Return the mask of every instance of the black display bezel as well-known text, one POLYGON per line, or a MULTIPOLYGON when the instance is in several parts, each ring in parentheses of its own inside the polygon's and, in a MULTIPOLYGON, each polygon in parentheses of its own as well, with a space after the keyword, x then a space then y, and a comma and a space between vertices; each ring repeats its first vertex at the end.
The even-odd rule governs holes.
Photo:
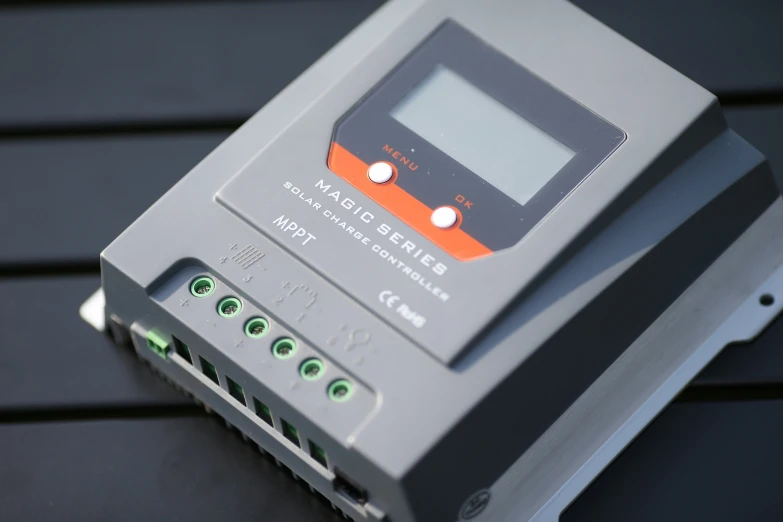
MULTIPOLYGON (((407 155, 425 170, 409 171, 400 167, 396 184, 431 208, 454 204, 456 194, 463 194, 475 200, 473 209, 463 213, 461 229, 494 251, 513 246, 556 206, 625 140, 625 133, 489 45, 453 21, 446 21, 348 112, 336 127, 334 140, 366 163, 385 159, 381 146, 389 144, 399 151, 414 151, 407 155), (390 113, 439 66, 446 67, 577 153, 572 159, 523 205, 396 120, 390 113)), ((476 133, 487 132, 477 128, 476 133)))

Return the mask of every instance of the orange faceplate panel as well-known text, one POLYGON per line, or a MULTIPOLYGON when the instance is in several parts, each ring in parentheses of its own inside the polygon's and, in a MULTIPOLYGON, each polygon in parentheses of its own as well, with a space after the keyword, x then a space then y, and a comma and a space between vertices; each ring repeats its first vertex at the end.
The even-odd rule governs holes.
POLYGON ((383 184, 375 184, 367 176, 368 165, 338 144, 333 142, 329 153, 328 164, 330 170, 372 199, 445 251, 460 261, 467 261, 492 254, 491 250, 459 228, 460 221, 451 229, 441 229, 434 226, 430 220, 433 210, 395 184, 396 176, 390 182, 383 184))

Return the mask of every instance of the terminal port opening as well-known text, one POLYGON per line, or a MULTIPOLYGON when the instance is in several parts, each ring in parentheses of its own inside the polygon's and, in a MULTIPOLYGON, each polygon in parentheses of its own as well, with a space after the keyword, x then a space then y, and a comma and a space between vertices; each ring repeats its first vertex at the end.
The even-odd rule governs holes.
POLYGON ((188 346, 176 337, 172 336, 175 352, 182 358, 192 365, 193 364, 191 355, 188 346))
POLYGON ((325 468, 328 468, 326 453, 323 449, 312 441, 308 441, 310 453, 311 457, 325 468))
POLYGON ((206 376, 217 385, 219 386, 219 381, 217 372, 215 366, 205 359, 199 355, 202 373, 206 376))
POLYGON ((283 419, 281 419, 283 433, 286 438, 293 443, 298 447, 301 447, 298 431, 295 427, 283 419))
POLYGON ((367 491, 345 475, 338 469, 334 469, 335 477, 333 480, 333 486, 335 490, 357 504, 362 505, 366 504, 368 497, 367 491))
POLYGON ((242 387, 237 383, 230 378, 231 377, 225 376, 229 392, 232 397, 246 407, 246 401, 244 392, 242 387))
POLYGON ((260 401, 257 398, 253 397, 253 401, 256 415, 264 421, 270 426, 274 427, 274 423, 270 408, 260 401))

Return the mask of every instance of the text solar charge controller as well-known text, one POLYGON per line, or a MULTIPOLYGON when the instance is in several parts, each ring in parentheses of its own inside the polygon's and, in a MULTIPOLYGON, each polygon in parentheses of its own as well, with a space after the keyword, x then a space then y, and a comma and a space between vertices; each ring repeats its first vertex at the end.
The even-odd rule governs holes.
POLYGON ((354 520, 398 522, 521 521, 555 522, 574 499, 709 360, 697 339, 682 346, 668 340, 676 328, 706 337, 714 332, 694 319, 686 325, 661 326, 662 317, 677 317, 683 294, 698 296, 700 279, 780 196, 766 159, 728 128, 715 96, 563 0, 395 0, 384 5, 217 148, 108 247, 101 257, 106 326, 118 340, 130 339, 139 356, 247 435, 354 520))

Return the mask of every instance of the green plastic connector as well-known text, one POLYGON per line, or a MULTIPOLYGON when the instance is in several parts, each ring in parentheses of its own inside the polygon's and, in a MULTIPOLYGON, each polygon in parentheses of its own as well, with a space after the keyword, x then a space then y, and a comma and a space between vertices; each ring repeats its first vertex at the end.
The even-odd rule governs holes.
POLYGON ((169 343, 165 336, 157 329, 152 329, 147 331, 146 342, 148 348, 162 358, 162 359, 167 360, 170 348, 169 343))

